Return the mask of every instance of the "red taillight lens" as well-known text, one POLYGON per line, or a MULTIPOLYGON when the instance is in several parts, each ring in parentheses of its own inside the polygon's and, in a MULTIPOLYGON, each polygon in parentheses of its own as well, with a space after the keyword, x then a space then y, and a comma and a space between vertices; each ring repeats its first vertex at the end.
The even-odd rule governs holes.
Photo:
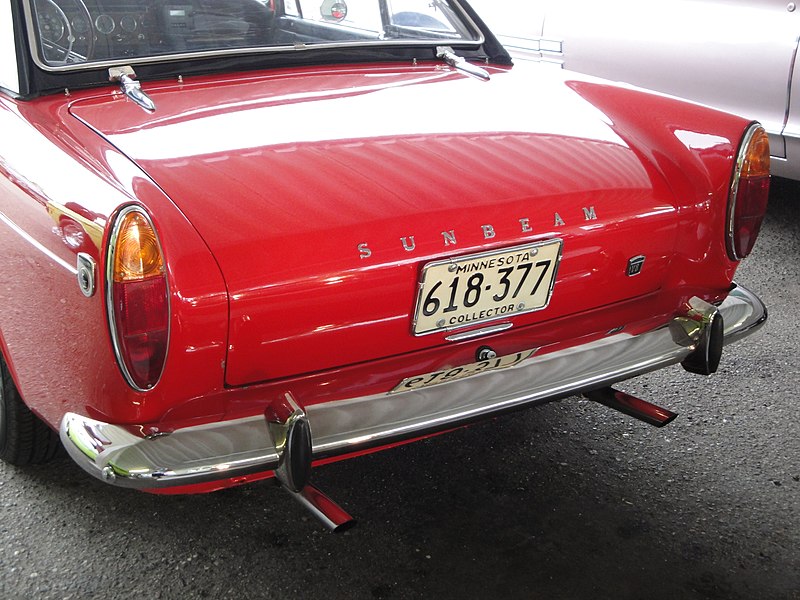
POLYGON ((139 282, 113 283, 114 307, 114 316, 121 356, 136 387, 143 389, 151 388, 158 381, 165 361, 168 336, 166 289, 166 282, 163 276, 139 282))
POLYGON ((766 211, 769 192, 770 169, 770 157, 768 137, 761 125, 753 124, 746 133, 739 153, 731 187, 728 211, 728 255, 734 260, 742 259, 751 252, 757 238, 766 211))
POLYGON ((169 333, 169 299, 166 272, 160 245, 153 226, 146 214, 136 207, 128 207, 120 213, 112 233, 108 259, 108 301, 112 338, 118 362, 125 378, 132 387, 141 390, 150 389, 159 381, 165 363, 169 333))

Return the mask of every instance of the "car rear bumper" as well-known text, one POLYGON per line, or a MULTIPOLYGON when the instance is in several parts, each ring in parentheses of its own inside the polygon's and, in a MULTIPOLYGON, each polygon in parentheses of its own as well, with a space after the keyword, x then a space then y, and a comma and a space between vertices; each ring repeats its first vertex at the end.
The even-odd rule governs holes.
MULTIPOLYGON (((661 327, 638 335, 618 334, 593 342, 539 356, 532 356, 513 367, 418 390, 350 399, 308 406, 305 412, 312 431, 314 460, 353 453, 414 438, 459 426, 488 416, 593 390, 683 361, 695 348, 682 332, 688 319, 677 318, 661 327)), ((145 438, 131 432, 136 428, 113 425, 68 412, 63 418, 60 429, 61 439, 70 456, 89 473, 102 480, 125 487, 152 489, 197 484, 276 469, 281 461, 264 415, 182 428, 166 435, 145 438)), ((736 287, 718 308, 724 323, 725 345, 755 332, 766 321, 766 310, 762 302, 745 288, 736 287)))

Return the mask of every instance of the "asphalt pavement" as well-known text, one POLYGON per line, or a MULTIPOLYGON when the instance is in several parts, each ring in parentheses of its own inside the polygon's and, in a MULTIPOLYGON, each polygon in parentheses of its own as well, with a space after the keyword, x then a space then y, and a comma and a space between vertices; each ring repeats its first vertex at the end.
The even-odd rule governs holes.
POLYGON ((313 480, 360 520, 357 527, 341 535, 329 534, 284 492, 267 482, 208 495, 163 497, 114 488, 88 477, 66 457, 46 466, 22 469, 0 464, 0 599, 247 598, 404 599, 409 598, 640 599, 800 599, 800 428, 798 420, 800 329, 797 306, 800 299, 800 184, 776 180, 763 233, 752 256, 740 268, 737 280, 760 295, 770 310, 770 321, 756 336, 726 348, 719 373, 707 378, 687 373, 677 366, 618 386, 679 413, 678 420, 660 430, 578 397, 508 416, 411 445, 317 469, 313 480))

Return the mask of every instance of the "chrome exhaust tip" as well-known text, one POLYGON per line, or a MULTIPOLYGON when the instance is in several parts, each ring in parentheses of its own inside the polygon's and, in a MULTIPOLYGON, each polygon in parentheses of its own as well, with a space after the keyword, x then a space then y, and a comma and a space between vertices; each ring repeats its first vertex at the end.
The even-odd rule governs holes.
POLYGON ((607 387, 588 392, 583 395, 588 399, 594 401, 657 427, 662 427, 673 421, 679 415, 668 410, 646 401, 612 388, 607 387))
POLYGON ((307 509, 333 533, 342 533, 357 524, 356 520, 324 493, 311 484, 306 484, 304 488, 296 492, 282 486, 296 500, 307 509))

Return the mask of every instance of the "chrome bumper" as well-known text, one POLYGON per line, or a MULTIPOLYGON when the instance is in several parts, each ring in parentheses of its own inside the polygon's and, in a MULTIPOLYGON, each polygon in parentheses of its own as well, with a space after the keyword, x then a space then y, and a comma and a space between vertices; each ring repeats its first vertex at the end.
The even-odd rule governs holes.
MULTIPOLYGON (((355 452, 452 428, 494 414, 578 394, 681 362, 694 350, 675 335, 675 322, 636 336, 622 333, 591 343, 539 356, 535 355, 510 368, 419 390, 370 396, 308 406, 306 411, 313 435, 313 459, 319 459, 355 452)), ((73 459, 93 476, 120 486, 147 489, 194 484, 276 469, 281 463, 264 415, 183 428, 168 435, 145 438, 132 434, 128 429, 68 412, 62 420, 60 432, 62 442, 73 459)), ((760 299, 744 288, 736 287, 718 309, 724 320, 724 343, 731 343, 756 331, 766 319, 766 310, 760 299)))

